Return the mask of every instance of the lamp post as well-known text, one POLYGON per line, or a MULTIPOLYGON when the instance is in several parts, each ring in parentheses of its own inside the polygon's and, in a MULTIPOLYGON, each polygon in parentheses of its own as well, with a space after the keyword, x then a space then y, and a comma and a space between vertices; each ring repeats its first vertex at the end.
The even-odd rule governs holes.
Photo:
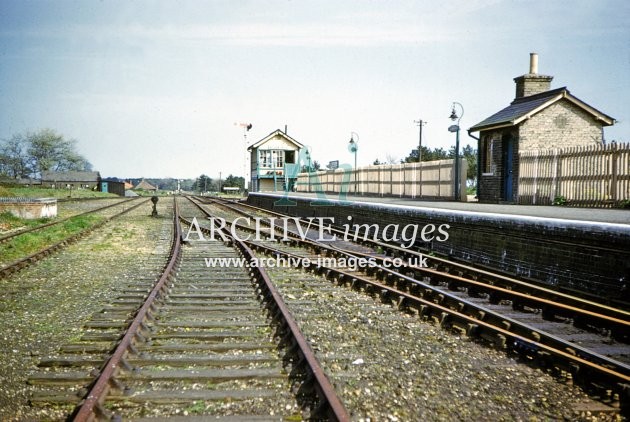
POLYGON ((459 136, 460 128, 459 124, 462 117, 464 113, 464 109, 462 105, 457 102, 453 102, 451 114, 449 117, 454 123, 457 119, 457 124, 452 125, 448 128, 449 132, 456 132, 455 159, 455 171, 454 192, 455 200, 458 201, 460 200, 460 177, 459 154, 459 136), (455 109, 455 105, 458 105, 461 110, 461 114, 458 116, 455 109))
POLYGON ((349 142, 348 149, 350 152, 354 154, 354 176, 355 181, 354 185, 354 190, 355 196, 357 193, 358 182, 357 179, 358 175, 357 166, 357 155, 359 135, 355 132, 351 132, 351 138, 349 142), (356 142, 354 139, 355 135, 356 137, 356 142))
POLYGON ((306 158, 307 162, 307 192, 310 192, 311 176, 311 155, 308 147, 307 146, 305 153, 306 158))
POLYGON ((418 155, 418 159, 419 167, 418 165, 419 177, 419 195, 422 199, 422 189, 423 185, 422 176, 423 171, 421 162, 422 160, 422 127, 428 123, 421 119, 413 122, 419 126, 419 134, 418 155))

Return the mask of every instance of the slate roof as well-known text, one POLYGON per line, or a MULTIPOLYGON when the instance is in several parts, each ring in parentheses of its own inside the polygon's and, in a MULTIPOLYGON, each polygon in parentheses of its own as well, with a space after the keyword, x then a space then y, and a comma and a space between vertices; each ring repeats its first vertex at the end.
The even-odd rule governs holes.
POLYGON ((277 129, 262 139, 249 146, 247 150, 249 151, 260 146, 269 140, 277 135, 281 135, 290 142, 296 145, 299 149, 304 147, 303 145, 282 131, 277 129))
POLYGON ((135 187, 134 189, 154 190, 158 189, 144 179, 142 179, 135 187))
POLYGON ((64 172, 46 171, 41 172, 41 178, 42 182, 90 182, 95 183, 100 180, 100 173, 97 171, 70 171, 64 172))
POLYGON ((517 98, 507 107, 492 115, 469 129, 470 132, 517 125, 534 114, 562 99, 566 99, 584 110, 601 122, 603 126, 611 126, 616 121, 612 117, 608 116, 575 97, 570 92, 566 87, 563 87, 526 97, 517 98))

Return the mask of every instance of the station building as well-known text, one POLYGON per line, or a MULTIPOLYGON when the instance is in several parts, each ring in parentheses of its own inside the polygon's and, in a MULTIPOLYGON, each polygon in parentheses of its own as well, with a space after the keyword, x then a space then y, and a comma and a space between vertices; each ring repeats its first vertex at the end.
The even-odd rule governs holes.
POLYGON ((101 181, 101 177, 99 171, 67 171, 63 172, 53 171, 43 171, 41 174, 41 185, 45 187, 61 189, 85 189, 98 190, 101 181))
POLYGON ((511 104, 470 128, 467 132, 479 132, 478 145, 479 161, 477 179, 477 196, 481 202, 514 202, 518 196, 519 152, 582 146, 589 146, 603 143, 603 127, 614 125, 614 119, 574 96, 566 87, 549 90, 553 76, 538 74, 538 57, 536 53, 530 53, 530 72, 514 79, 516 86, 516 95, 511 104))
POLYGON ((251 177, 250 190, 254 192, 274 192, 291 191, 296 183, 300 167, 299 152, 304 146, 284 132, 278 129, 248 147, 251 165, 250 170, 251 177))

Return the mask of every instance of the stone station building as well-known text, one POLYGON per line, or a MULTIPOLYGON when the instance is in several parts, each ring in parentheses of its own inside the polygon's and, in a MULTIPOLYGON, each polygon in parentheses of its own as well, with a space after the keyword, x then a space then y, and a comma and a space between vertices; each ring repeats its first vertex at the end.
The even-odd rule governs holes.
POLYGON ((566 87, 550 90, 552 76, 538 74, 538 57, 536 53, 530 53, 530 72, 514 79, 516 86, 516 96, 510 105, 470 128, 468 133, 479 132, 478 145, 479 161, 477 178, 478 182, 477 195, 481 202, 514 202, 518 197, 519 152, 600 144, 604 141, 603 128, 614 124, 614 119, 574 96, 566 87))

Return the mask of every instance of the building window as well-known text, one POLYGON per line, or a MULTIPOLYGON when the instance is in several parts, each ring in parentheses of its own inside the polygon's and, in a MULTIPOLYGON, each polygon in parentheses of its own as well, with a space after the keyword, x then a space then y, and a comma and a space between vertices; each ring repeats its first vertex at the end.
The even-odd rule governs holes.
POLYGON ((273 154, 273 159, 276 168, 280 168, 284 166, 284 151, 282 150, 276 150, 278 151, 273 151, 274 155, 273 154))
POLYGON ((282 168, 284 165, 284 155, 285 151, 281 150, 259 150, 259 167, 264 168, 282 168))
POLYGON ((493 174, 492 164, 493 144, 492 138, 488 134, 482 138, 481 143, 481 149, 483 153, 480 165, 481 165, 481 169, 483 174, 493 174))
POLYGON ((271 151, 267 150, 259 150, 259 166, 263 168, 270 168, 271 166, 271 151))

